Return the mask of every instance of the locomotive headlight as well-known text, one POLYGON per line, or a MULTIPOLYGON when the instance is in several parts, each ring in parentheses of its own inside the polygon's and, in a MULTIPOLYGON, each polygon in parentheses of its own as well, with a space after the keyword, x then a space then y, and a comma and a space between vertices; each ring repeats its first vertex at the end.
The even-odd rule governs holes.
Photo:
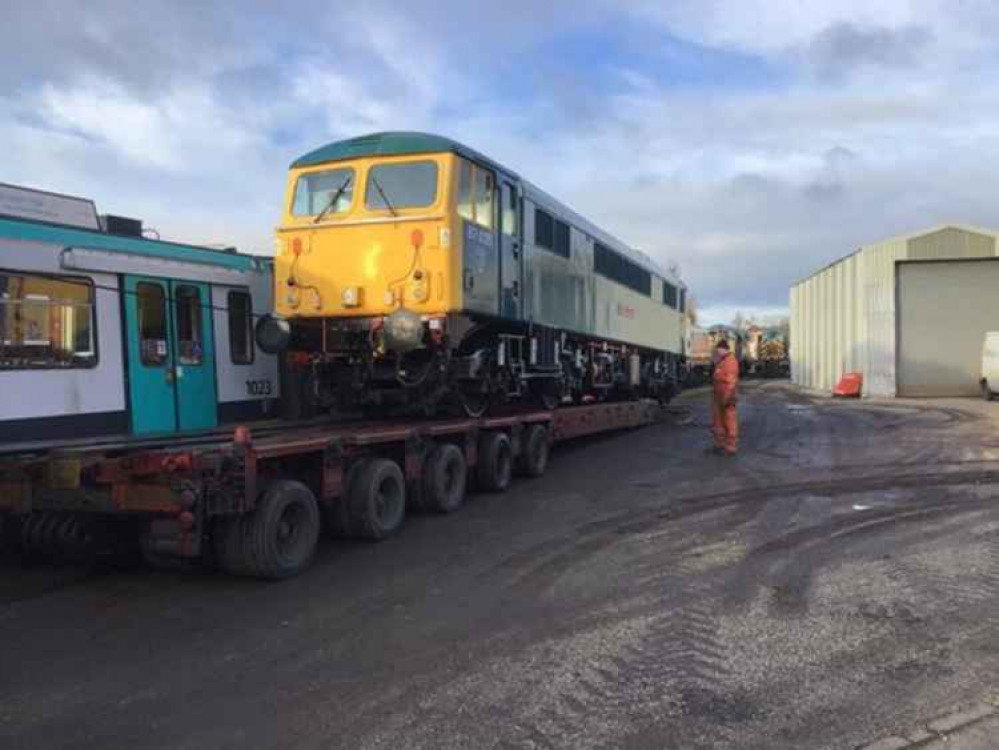
POLYGON ((342 289, 341 299, 344 307, 356 307, 360 305, 360 289, 355 286, 349 286, 342 289))

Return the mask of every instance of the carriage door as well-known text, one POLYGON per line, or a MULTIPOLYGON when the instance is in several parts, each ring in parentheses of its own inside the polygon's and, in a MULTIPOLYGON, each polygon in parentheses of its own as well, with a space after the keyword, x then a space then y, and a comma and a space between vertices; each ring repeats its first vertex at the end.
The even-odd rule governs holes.
POLYGON ((152 278, 127 276, 125 280, 125 307, 129 386, 133 433, 152 433, 211 427, 217 425, 214 355, 208 285, 152 278))
POLYGON ((217 425, 217 402, 214 347, 209 285, 200 283, 173 281, 171 285, 173 293, 173 328, 174 364, 178 427, 183 430, 213 427, 217 425))
POLYGON ((505 318, 518 319, 522 317, 522 280, 523 255, 522 238, 521 201, 518 187, 505 179, 501 182, 500 207, 501 241, 500 264, 500 315, 505 318))

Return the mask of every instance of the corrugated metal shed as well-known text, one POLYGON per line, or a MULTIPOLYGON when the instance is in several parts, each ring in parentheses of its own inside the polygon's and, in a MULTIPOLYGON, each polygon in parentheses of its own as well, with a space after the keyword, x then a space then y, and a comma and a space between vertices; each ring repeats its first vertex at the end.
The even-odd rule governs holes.
POLYGON ((864 395, 894 398, 897 386, 896 361, 896 261, 993 257, 997 255, 999 232, 967 225, 942 225, 936 227, 866 245, 792 286, 790 293, 791 323, 791 377, 795 384, 812 389, 829 391, 845 372, 858 371, 864 373, 864 395))

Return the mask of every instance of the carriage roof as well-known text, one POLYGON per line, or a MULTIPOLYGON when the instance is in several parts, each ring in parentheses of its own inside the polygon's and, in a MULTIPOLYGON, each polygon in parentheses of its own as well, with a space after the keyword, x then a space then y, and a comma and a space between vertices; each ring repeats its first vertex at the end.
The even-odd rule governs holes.
POLYGON ((54 245, 91 250, 98 250, 213 266, 238 271, 256 271, 262 269, 264 259, 244 254, 197 245, 110 234, 96 230, 46 224, 29 220, 0 217, 0 239, 41 242, 54 245))

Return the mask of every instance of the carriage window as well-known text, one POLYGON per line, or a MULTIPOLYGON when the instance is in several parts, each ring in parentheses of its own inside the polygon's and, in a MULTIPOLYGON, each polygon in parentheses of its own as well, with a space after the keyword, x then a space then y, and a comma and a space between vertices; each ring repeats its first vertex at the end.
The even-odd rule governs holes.
POLYGON ((96 362, 93 283, 85 279, 46 277, 0 273, 0 369, 72 368, 93 366, 96 362))
POLYGON ((196 287, 185 285, 178 285, 175 291, 175 297, 177 328, 178 362, 182 365, 200 365, 203 360, 203 341, 202 310, 199 291, 196 287))
POLYGON ((342 168, 301 175, 297 181, 292 208, 292 214, 298 216, 313 216, 325 211, 326 215, 340 214, 349 210, 353 199, 354 181, 354 169, 342 168), (330 205, 336 196, 335 205, 330 205))
POLYGON ((161 366, 167 361, 168 355, 167 321, 166 316, 166 301, 163 287, 158 284, 138 283, 136 289, 140 343, 140 358, 143 365, 150 366, 161 366))
POLYGON ((231 360, 235 364, 252 364, 254 355, 251 296, 246 292, 239 291, 229 291, 227 304, 229 336, 231 360))
POLYGON ((366 208, 374 210, 428 207, 436 201, 438 174, 437 164, 429 161, 418 162, 376 165, 368 171, 368 181, 365 194, 366 208))

